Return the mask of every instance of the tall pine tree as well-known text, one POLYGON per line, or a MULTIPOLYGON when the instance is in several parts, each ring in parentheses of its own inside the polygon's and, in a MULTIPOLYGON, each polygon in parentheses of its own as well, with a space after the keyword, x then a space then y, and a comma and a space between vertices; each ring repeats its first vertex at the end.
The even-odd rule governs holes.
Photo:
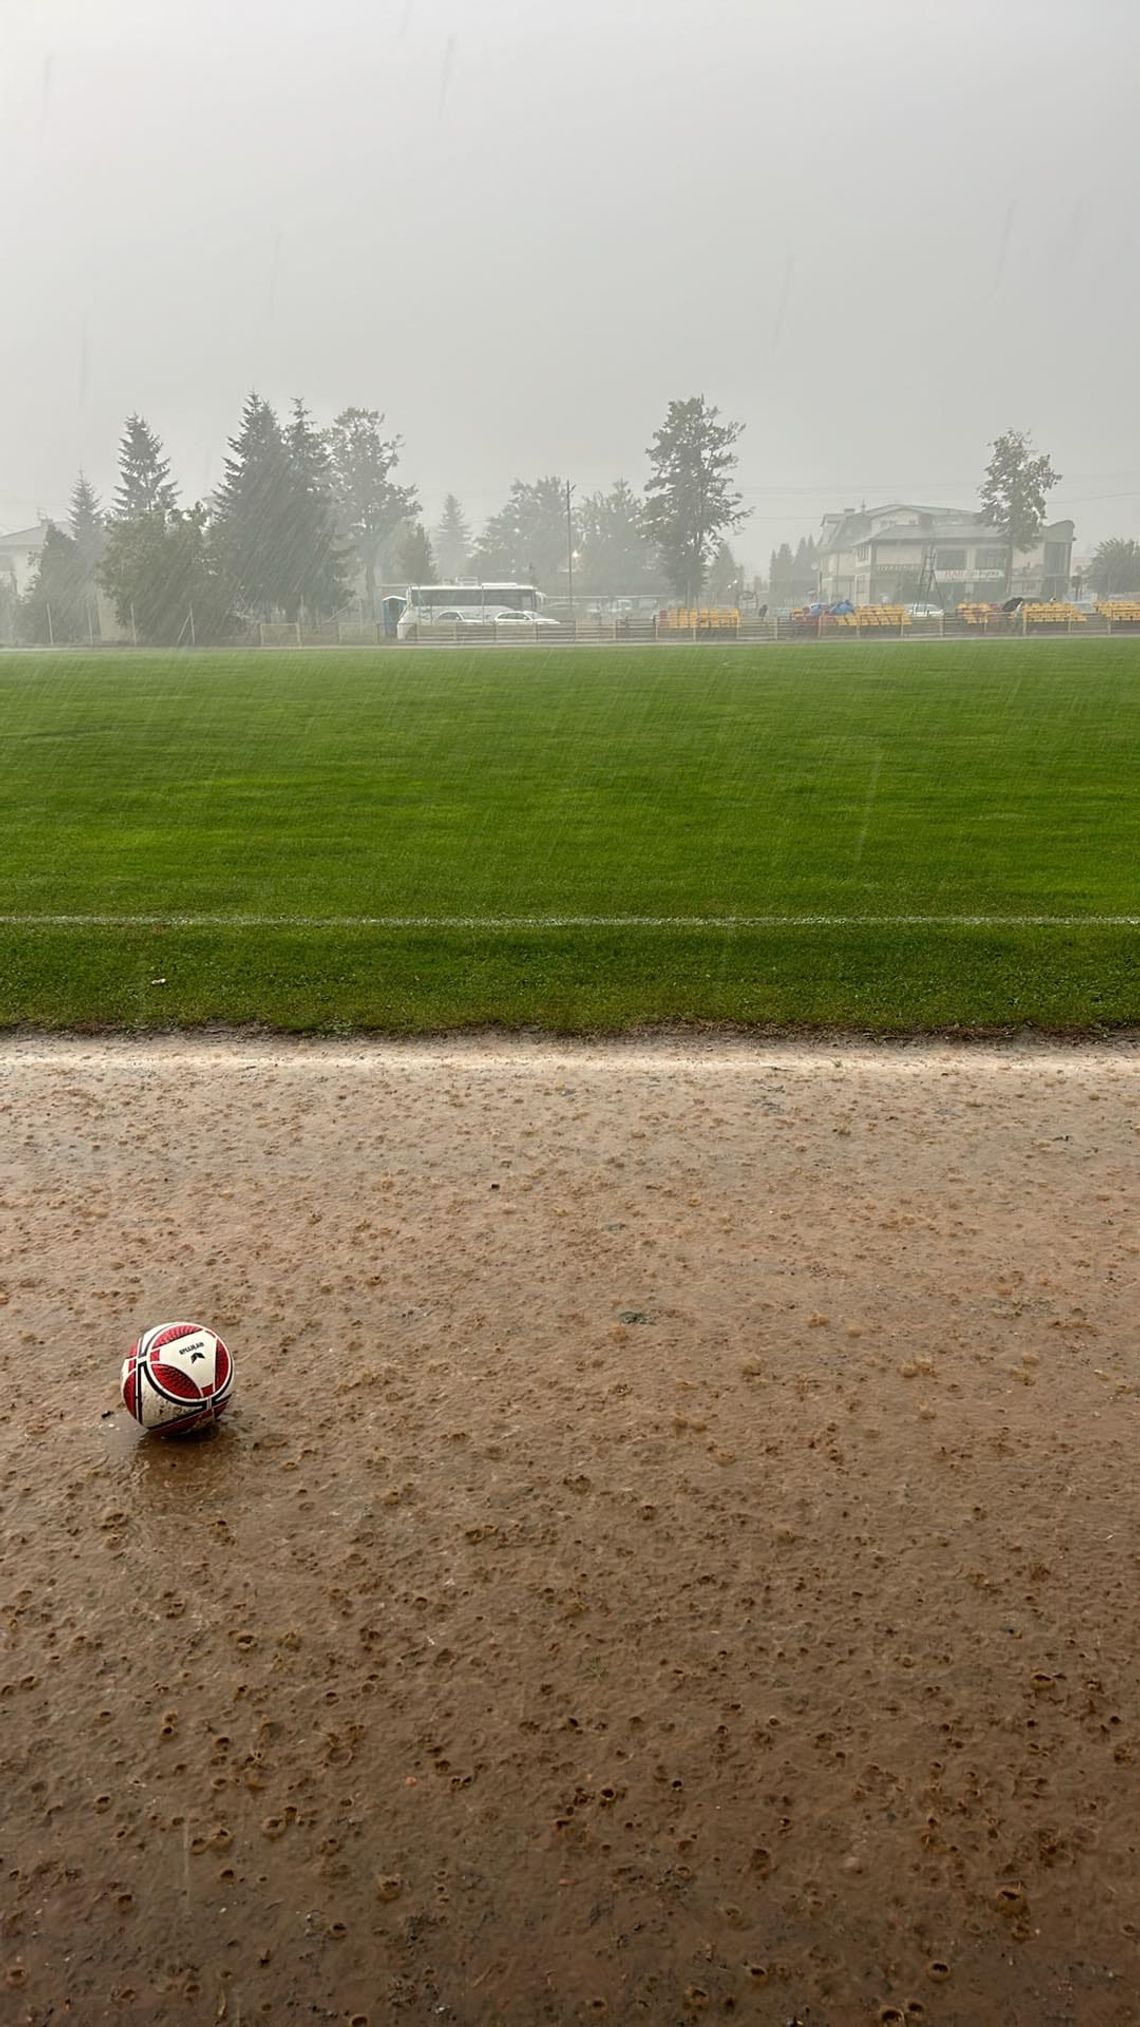
POLYGON ((445 498, 440 522, 434 534, 433 548, 441 579, 445 582, 463 577, 473 545, 471 532, 458 498, 450 492, 445 498))
POLYGON ((772 604, 778 609, 795 601, 795 561, 789 543, 780 544, 778 551, 773 551, 770 559, 769 597, 772 604))
POLYGON ((286 608, 293 544, 290 458, 277 417, 269 405, 252 391, 245 403, 238 435, 230 440, 230 452, 215 503, 219 550, 236 605, 247 613, 265 617, 286 608))
POLYGON ((105 546, 105 525, 97 494, 81 470, 72 493, 69 511, 70 529, 86 576, 92 580, 105 546))
POLYGON ((727 541, 722 539, 719 543, 708 572, 708 597, 714 605, 735 607, 739 605, 743 579, 742 568, 727 541))
POLYGON ((169 477, 170 465, 160 440, 141 415, 134 413, 127 418, 119 450, 119 481, 114 494, 112 516, 117 519, 133 519, 156 510, 169 513, 177 504, 177 492, 169 477))
POLYGON ((740 495, 731 488, 736 464, 735 446, 743 425, 719 421, 719 410, 699 396, 686 400, 673 400, 648 452, 652 472, 646 486, 645 526, 648 534, 657 545, 674 592, 690 606, 698 601, 709 567, 723 537, 745 517, 740 495))
POLYGON ((285 443, 290 473, 287 560, 280 603, 289 618, 301 612, 324 617, 339 610, 345 595, 345 546, 338 534, 334 501, 332 457, 324 438, 316 431, 301 399, 296 399, 285 443))
POLYGON ((422 523, 415 521, 407 524, 398 547, 397 558, 401 574, 409 585, 433 584, 438 581, 431 543, 422 523))
POLYGON ((792 572, 792 593, 796 604, 806 604, 813 598, 816 586, 816 577, 813 549, 809 538, 801 538, 796 549, 792 572))

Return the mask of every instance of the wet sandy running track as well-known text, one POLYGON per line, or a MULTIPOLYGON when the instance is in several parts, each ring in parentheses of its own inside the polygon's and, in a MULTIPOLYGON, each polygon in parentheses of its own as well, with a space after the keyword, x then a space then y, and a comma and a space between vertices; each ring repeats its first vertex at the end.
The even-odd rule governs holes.
POLYGON ((1135 1050, 800 1049, 760 1045, 93 1043, 24 1040, 0 1051, 0 1910, 0 2018, 5 2022, 536 2022, 985 2023, 1095 2027, 1140 2019, 1140 1336, 1137 1305, 1140 1057, 1135 1050), (216 1325, 237 1355, 236 1412, 213 1440, 167 1447, 134 1431, 117 1403, 117 1365, 139 1326, 184 1315, 216 1325))

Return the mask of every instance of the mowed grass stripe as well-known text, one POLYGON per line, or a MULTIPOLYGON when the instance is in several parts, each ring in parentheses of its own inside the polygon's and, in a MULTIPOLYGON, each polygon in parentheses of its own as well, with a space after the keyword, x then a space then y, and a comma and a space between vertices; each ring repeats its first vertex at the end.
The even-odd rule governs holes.
POLYGON ((724 932, 792 927, 961 928, 1140 926, 1140 915, 869 915, 673 916, 347 916, 211 915, 37 914, 0 914, 0 927, 125 928, 189 928, 406 931, 410 930, 516 932, 564 929, 682 930, 724 932))
POLYGON ((640 1026, 697 1022, 891 1034, 1032 1027, 1073 1033, 1133 1025, 1139 1018, 1135 930, 1085 925, 1074 928, 788 928, 735 932, 559 930, 521 932, 186 929, 29 929, 8 931, 0 941, 0 1024, 38 1027, 160 1029, 217 1023, 305 1033, 427 1033, 473 1026, 538 1029, 567 1034, 617 1032, 640 1026))
POLYGON ((0 912, 312 916, 316 917, 950 915, 1133 913, 1138 905, 1134 765, 1140 722, 1140 653, 1135 642, 1104 642, 1094 651, 1031 641, 1020 648, 964 647, 953 663, 929 649, 828 648, 727 655, 712 648, 662 651, 627 662, 604 653, 567 659, 519 649, 392 658, 279 656, 0 663, 0 912))
POLYGON ((0 671, 0 1020, 56 1023, 255 1020, 284 1026, 425 1028, 489 1020, 576 1027, 691 1018, 825 1022, 888 1028, 1023 1021, 1062 1026, 1134 1020, 1140 826, 1134 789, 1140 716, 1140 647, 1129 641, 965 646, 951 659, 920 645, 726 653, 710 647, 638 655, 508 653, 97 659, 5 658, 0 671))

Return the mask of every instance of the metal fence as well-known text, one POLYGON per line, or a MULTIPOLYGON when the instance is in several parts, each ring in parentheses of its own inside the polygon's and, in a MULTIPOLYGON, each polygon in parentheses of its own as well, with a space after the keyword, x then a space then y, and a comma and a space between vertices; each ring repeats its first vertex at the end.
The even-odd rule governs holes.
MULTIPOLYGON (((874 641, 1054 638, 1091 638, 1140 633, 1140 619, 1120 620, 1098 614, 1024 620, 1018 615, 968 621, 950 616, 883 625, 852 624, 847 620, 741 616, 730 624, 665 625, 654 615, 607 620, 574 617, 543 625, 464 624, 421 629, 418 639, 400 642, 379 624, 332 620, 319 626, 301 622, 261 622, 222 640, 195 645, 213 650, 379 648, 386 650, 495 646, 558 647, 628 645, 782 645, 845 641, 858 653, 859 645, 874 641)), ((89 640, 55 643, 59 650, 101 652, 147 651, 140 642, 94 636, 89 640)))
POLYGON ((271 647, 370 646, 396 647, 514 645, 534 646, 647 644, 672 645, 749 643, 759 645, 845 641, 860 645, 871 641, 906 640, 1101 636, 1126 633, 1140 634, 1140 620, 1116 621, 1099 614, 1030 619, 1002 614, 982 620, 964 620, 954 616, 879 624, 852 624, 850 617, 839 619, 741 615, 731 622, 715 623, 703 618, 690 625, 665 624, 655 615, 612 619, 567 617, 554 624, 537 625, 481 623, 421 628, 400 643, 378 626, 334 622, 320 628, 303 625, 263 625, 255 635, 258 644, 271 647))

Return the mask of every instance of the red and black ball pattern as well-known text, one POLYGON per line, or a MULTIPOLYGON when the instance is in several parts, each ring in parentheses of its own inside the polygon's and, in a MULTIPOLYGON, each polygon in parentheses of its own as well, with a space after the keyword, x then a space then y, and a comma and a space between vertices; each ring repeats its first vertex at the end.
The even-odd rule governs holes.
POLYGON ((143 1332, 124 1361, 121 1378, 122 1394, 127 1409, 144 1428, 160 1433, 185 1433, 208 1426, 224 1412, 232 1391, 234 1373, 232 1356, 219 1335, 199 1324, 181 1322, 158 1325, 143 1332))

